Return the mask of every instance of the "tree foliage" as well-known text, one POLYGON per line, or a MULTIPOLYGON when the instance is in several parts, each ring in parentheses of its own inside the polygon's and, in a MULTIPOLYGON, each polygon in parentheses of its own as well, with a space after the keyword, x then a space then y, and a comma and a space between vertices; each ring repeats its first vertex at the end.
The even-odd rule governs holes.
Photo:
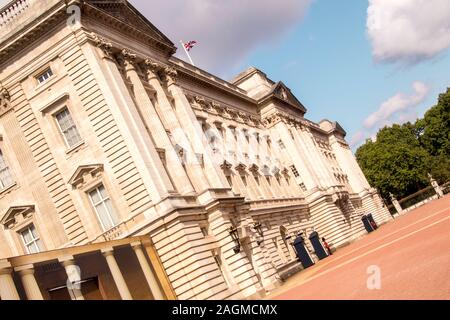
POLYGON ((429 185, 428 172, 441 184, 450 180, 450 89, 445 93, 440 95, 438 104, 430 109, 425 115, 423 119, 419 119, 415 124, 409 123, 401 125, 395 125, 381 129, 377 134, 376 141, 369 140, 357 150, 356 157, 370 184, 379 190, 383 197, 388 199, 390 193, 397 197, 403 197, 413 193, 429 185))

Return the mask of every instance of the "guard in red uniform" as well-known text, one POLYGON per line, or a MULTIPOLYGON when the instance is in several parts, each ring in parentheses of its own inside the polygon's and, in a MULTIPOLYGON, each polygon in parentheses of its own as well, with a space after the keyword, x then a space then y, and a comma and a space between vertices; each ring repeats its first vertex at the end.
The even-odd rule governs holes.
POLYGON ((324 237, 323 236, 322 241, 324 246, 328 252, 329 255, 332 255, 332 252, 330 247, 326 241, 324 237))

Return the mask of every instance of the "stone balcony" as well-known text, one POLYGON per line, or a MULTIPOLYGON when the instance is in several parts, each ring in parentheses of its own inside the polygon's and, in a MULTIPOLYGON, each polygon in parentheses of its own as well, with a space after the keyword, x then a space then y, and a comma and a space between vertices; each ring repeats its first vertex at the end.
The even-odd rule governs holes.
POLYGON ((267 199, 255 200, 249 201, 250 207, 252 211, 258 210, 269 209, 269 208, 283 206, 283 207, 298 206, 306 206, 306 203, 304 198, 300 197, 295 197, 297 198, 285 198, 271 199, 267 199))
POLYGON ((65 6, 65 3, 58 0, 16 0, 8 3, 0 9, 0 43, 2 43, 9 37, 21 32, 29 25, 33 23, 37 23, 39 16, 59 3, 65 6))
POLYGON ((18 16, 24 12, 28 7, 30 3, 30 0, 17 0, 9 3, 1 9, 0 14, 0 27, 1 27, 12 21, 18 16))

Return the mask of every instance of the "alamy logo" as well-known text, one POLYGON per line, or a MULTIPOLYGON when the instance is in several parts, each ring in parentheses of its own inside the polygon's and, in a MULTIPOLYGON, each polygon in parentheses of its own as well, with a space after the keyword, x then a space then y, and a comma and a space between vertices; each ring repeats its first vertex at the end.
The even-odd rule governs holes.
POLYGON ((381 288, 381 270, 378 266, 374 265, 367 267, 368 280, 367 278, 367 288, 370 290, 380 290, 381 288))
POLYGON ((81 21, 81 10, 79 6, 75 5, 72 5, 68 7, 66 12, 70 15, 70 16, 67 21, 67 26, 72 27, 78 27, 81 21))
POLYGON ((81 270, 79 266, 75 265, 71 265, 66 267, 66 272, 68 276, 68 278, 66 284, 68 289, 71 290, 80 290, 81 288, 80 282, 81 280, 81 270))

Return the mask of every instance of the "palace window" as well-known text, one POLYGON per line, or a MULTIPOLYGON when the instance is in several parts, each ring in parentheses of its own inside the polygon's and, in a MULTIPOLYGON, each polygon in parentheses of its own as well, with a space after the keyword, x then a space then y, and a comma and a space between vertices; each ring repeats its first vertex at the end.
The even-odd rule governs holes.
POLYGON ((104 186, 101 185, 89 192, 89 196, 92 204, 94 207, 98 217, 101 223, 103 230, 106 231, 118 225, 119 220, 112 206, 112 203, 108 195, 104 186))
POLYGON ((201 231, 203 236, 206 237, 208 236, 208 229, 205 227, 200 227, 201 231))
POLYGON ((296 167, 294 166, 296 165, 291 165, 293 166, 290 166, 292 172, 295 177, 299 177, 300 176, 298 171, 296 167))
POLYGON ((78 144, 82 141, 81 137, 70 113, 67 107, 56 114, 55 117, 58 123, 60 129, 69 148, 73 147, 78 144))
POLYGON ((39 84, 41 84, 45 82, 50 79, 53 75, 51 68, 48 68, 42 73, 36 77, 37 80, 39 84))
POLYGON ((259 145, 260 142, 260 135, 257 131, 255 134, 256 140, 259 145))
POLYGON ((32 254, 36 253, 41 252, 43 248, 42 245, 41 241, 34 225, 32 224, 20 232, 21 237, 25 247, 28 254, 32 254))
POLYGON ((4 189, 14 184, 14 180, 13 179, 9 168, 6 163, 1 150, 0 151, 0 190, 4 189))
POLYGON ((281 139, 278 141, 278 143, 279 145, 282 150, 286 149, 285 145, 281 139))
POLYGON ((231 187, 233 187, 232 179, 231 176, 227 175, 226 177, 229 185, 231 187))

